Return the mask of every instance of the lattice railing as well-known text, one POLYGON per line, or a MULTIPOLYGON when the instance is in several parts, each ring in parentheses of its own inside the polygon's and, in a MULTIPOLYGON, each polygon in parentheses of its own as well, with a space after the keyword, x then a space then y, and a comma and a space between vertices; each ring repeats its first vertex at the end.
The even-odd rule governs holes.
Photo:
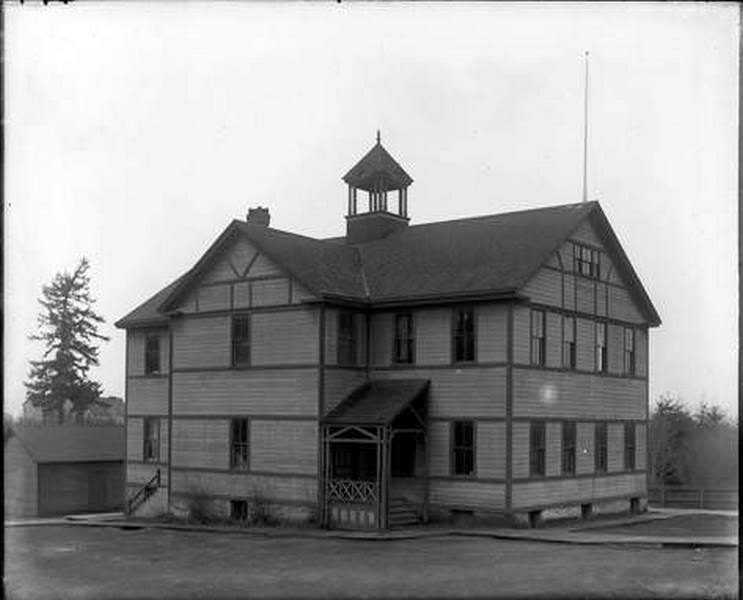
POLYGON ((344 479, 331 479, 327 481, 326 488, 327 500, 345 503, 373 503, 377 502, 378 496, 376 483, 368 481, 344 479))

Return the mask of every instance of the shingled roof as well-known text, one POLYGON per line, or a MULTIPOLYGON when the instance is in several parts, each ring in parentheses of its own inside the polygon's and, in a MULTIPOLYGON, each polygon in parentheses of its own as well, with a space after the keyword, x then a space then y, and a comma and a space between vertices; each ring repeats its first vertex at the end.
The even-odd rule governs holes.
POLYGON ((380 143, 379 139, 373 148, 343 177, 343 181, 357 188, 364 190, 375 190, 378 183, 381 187, 380 191, 394 190, 408 187, 414 181, 380 143))
POLYGON ((389 424, 408 406, 423 394, 429 386, 429 380, 423 379, 396 379, 392 380, 373 380, 359 387, 347 397, 323 419, 323 423, 335 425, 385 425, 389 424))
POLYGON ((339 243, 339 239, 320 240, 241 221, 233 221, 197 264, 188 273, 169 285, 115 324, 120 327, 154 323, 175 307, 179 299, 218 256, 229 239, 235 236, 243 236, 288 272, 319 298, 377 305, 454 300, 477 297, 517 297, 519 291, 547 259, 585 219, 589 219, 604 239, 630 289, 651 326, 659 324, 660 319, 598 203, 587 202, 411 226, 380 239, 358 244, 339 243))
POLYGON ((38 463, 123 461, 125 448, 125 434, 123 425, 51 425, 37 424, 29 425, 13 424, 12 430, 33 460, 38 463))

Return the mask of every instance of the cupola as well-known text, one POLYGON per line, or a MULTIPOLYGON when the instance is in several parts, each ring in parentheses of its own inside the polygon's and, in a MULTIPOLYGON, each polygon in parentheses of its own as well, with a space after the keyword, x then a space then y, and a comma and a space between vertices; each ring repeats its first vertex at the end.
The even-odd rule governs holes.
POLYGON ((401 167, 382 145, 380 132, 378 130, 376 143, 372 148, 342 179, 348 186, 348 197, 347 232, 346 239, 348 243, 360 243, 384 237, 408 226, 407 188, 414 181, 401 167), (358 189, 368 193, 368 211, 359 213, 358 199, 358 189), (391 210, 388 203, 388 193, 397 191, 397 211, 391 210))

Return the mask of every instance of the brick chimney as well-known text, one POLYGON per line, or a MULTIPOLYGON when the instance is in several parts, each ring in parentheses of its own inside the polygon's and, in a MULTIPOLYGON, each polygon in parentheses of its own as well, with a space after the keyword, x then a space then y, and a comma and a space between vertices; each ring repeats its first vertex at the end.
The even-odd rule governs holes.
POLYGON ((246 220, 248 223, 266 227, 268 227, 270 223, 270 216, 269 209, 259 206, 255 208, 249 208, 246 220))

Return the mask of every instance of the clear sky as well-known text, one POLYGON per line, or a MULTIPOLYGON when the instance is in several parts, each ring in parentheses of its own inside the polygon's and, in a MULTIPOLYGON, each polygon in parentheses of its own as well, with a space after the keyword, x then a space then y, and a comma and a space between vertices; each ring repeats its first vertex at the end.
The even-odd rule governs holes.
POLYGON ((371 146, 380 127, 384 144, 415 180, 408 197, 413 224, 580 201, 582 165, 583 51, 590 50, 590 99, 589 198, 599 200, 664 321, 651 335, 651 399, 666 391, 679 394, 693 407, 703 398, 737 415, 737 207, 738 13, 736 4, 519 3, 273 4, 216 2, 77 2, 71 5, 5 5, 5 411, 19 414, 29 361, 42 350, 25 336, 35 330, 40 290, 60 270, 71 270, 83 254, 91 260, 92 288, 112 340, 101 350, 101 365, 94 373, 109 394, 124 395, 124 335, 112 323, 191 266, 233 218, 243 218, 249 206, 268 205, 276 228, 322 237, 344 234, 346 190, 340 178, 371 146))

